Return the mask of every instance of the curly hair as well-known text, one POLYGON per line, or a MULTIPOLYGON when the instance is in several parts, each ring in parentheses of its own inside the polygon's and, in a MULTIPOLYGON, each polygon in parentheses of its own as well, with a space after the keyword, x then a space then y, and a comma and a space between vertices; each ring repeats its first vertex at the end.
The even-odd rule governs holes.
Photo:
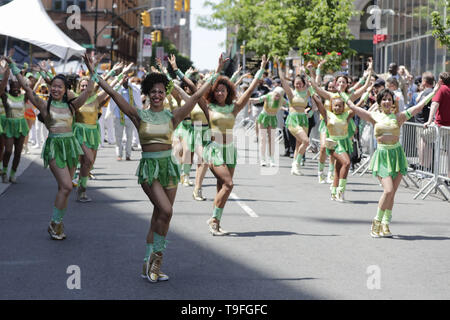
POLYGON ((234 83, 231 82, 228 77, 223 76, 219 76, 212 87, 206 95, 206 98, 209 103, 213 103, 213 104, 217 103, 216 99, 215 98, 214 93, 219 85, 224 85, 227 89, 228 93, 224 104, 228 105, 232 104, 236 96, 236 89, 234 83))
POLYGON ((153 72, 148 74, 142 82, 141 85, 141 90, 142 94, 146 95, 150 95, 149 94, 154 85, 158 83, 162 83, 166 89, 167 92, 167 90, 170 82, 166 75, 159 73, 153 72))

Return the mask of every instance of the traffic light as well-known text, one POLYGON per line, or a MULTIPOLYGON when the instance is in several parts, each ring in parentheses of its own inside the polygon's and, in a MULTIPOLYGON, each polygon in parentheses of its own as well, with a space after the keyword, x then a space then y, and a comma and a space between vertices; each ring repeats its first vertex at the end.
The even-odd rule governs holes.
POLYGON ((177 11, 182 11, 182 0, 174 0, 174 10, 177 11))
POLYGON ((152 43, 155 43, 156 41, 156 31, 152 31, 154 32, 151 32, 151 39, 152 43))
POLYGON ((156 30, 155 33, 156 33, 155 38, 156 42, 161 42, 161 32, 160 30, 156 30))
POLYGON ((141 12, 141 22, 144 27, 150 27, 151 25, 150 13, 146 11, 142 11, 144 12, 141 12))
POLYGON ((184 10, 185 12, 189 12, 190 8, 190 0, 184 0, 184 10))
POLYGON ((241 45, 240 48, 240 53, 242 56, 245 52, 245 45, 241 45))

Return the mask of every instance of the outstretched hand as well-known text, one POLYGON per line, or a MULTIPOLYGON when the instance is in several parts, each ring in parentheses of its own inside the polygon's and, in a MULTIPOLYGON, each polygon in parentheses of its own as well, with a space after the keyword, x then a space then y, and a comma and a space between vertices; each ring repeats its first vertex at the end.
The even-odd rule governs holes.
POLYGON ((217 65, 216 73, 220 73, 222 71, 224 64, 230 60, 229 58, 225 58, 225 60, 222 53, 219 58, 218 67, 217 65))

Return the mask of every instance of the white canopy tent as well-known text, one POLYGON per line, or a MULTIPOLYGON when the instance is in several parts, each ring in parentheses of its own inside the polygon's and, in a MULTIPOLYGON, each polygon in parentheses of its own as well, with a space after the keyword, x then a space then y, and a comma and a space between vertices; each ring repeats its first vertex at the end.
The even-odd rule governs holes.
POLYGON ((42 0, 12 0, 14 1, 0 7, 0 34, 19 39, 40 47, 65 60, 74 55, 79 56, 83 55, 86 50, 71 39, 58 28, 48 15, 41 1, 42 0))

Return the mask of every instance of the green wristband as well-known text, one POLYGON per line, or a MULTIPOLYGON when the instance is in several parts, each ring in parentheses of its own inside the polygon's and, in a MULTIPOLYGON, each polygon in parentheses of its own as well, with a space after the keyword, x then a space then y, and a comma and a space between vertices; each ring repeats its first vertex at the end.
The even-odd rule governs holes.
POLYGON ((95 72, 95 73, 91 75, 91 80, 95 81, 94 82, 98 84, 99 82, 99 80, 97 72, 95 72))
POLYGON ((345 103, 347 103, 349 99, 349 97, 345 95, 341 92, 339 92, 340 97, 344 100, 345 103))
POLYGON ((47 72, 48 77, 51 79, 55 78, 54 77, 54 76, 52 72, 47 72))
POLYGON ((261 80, 264 72, 264 69, 259 69, 257 73, 255 74, 255 78, 259 80, 261 80))
POLYGON ((320 76, 321 72, 321 70, 322 69, 318 68, 316 70, 316 75, 319 76, 320 76))
POLYGON ((315 89, 311 86, 309 86, 308 89, 311 96, 312 96, 316 93, 315 89))
POLYGON ((369 92, 366 92, 362 97, 362 99, 365 103, 367 101, 369 96, 369 92))
POLYGON ((117 79, 119 82, 123 79, 124 75, 122 74, 120 74, 117 79))
POLYGON ((236 82, 238 78, 238 74, 234 74, 230 79, 231 82, 236 83, 236 82))
POLYGON ((107 75, 108 77, 113 76, 117 75, 116 74, 114 70, 110 70, 112 71, 109 71, 107 75))
POLYGON ((216 73, 215 73, 211 75, 206 81, 210 83, 212 86, 214 83, 217 79, 219 75, 216 73))
POLYGON ((411 119, 412 118, 412 114, 408 111, 410 110, 406 110, 405 113, 407 120, 411 119))
POLYGON ((9 66, 14 76, 20 73, 21 72, 19 68, 18 68, 14 62, 13 61, 10 65, 9 63, 9 66))
POLYGON ((178 68, 175 72, 176 75, 179 80, 181 81, 185 76, 181 70, 179 69, 178 68))
POLYGON ((358 83, 358 84, 363 85, 366 83, 366 79, 364 77, 360 79, 358 83))

